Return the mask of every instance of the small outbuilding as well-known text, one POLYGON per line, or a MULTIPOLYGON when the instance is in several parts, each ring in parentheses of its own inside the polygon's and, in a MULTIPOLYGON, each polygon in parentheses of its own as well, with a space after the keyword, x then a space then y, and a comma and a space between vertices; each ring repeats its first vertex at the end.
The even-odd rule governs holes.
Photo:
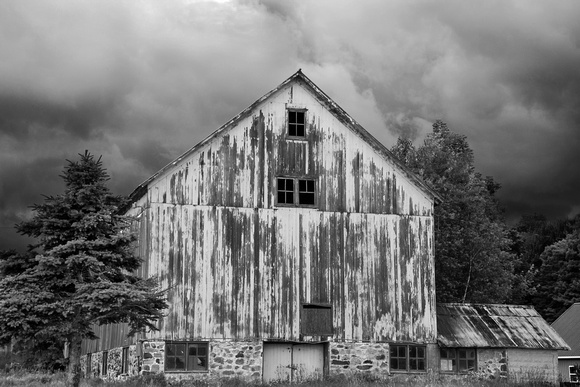
POLYGON ((558 351, 558 366, 563 382, 576 383, 580 383, 577 373, 578 364, 580 364, 580 303, 574 303, 551 324, 552 328, 570 345, 570 351, 558 351))
POLYGON ((570 349, 565 341, 538 313, 532 306, 487 304, 437 304, 438 341, 440 348, 440 369, 442 374, 480 373, 491 378, 508 378, 512 380, 543 380, 555 383, 558 381, 558 351, 570 349))

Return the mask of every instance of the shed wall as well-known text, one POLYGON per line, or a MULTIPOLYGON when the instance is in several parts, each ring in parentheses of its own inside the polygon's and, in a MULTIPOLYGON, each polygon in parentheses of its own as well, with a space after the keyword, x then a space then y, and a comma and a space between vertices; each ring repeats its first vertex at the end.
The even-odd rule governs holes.
POLYGON ((555 384, 558 380, 559 373, 558 369, 557 350, 543 350, 515 349, 511 348, 507 350, 508 364, 508 371, 510 380, 519 380, 523 381, 544 380, 549 381, 555 384))

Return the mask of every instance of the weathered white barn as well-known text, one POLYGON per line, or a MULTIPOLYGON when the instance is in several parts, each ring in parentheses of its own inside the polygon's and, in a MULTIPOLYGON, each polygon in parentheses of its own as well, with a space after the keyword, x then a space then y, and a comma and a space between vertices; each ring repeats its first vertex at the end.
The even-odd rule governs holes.
POLYGON ((128 339, 126 325, 98 327, 98 340, 83 343, 85 374, 114 376, 139 372, 163 372, 177 376, 239 376, 265 380, 280 379, 295 380, 316 375, 368 373, 424 372, 438 367, 434 269, 433 209, 437 195, 313 83, 300 70, 141 185, 132 193, 129 213, 138 219, 139 253, 143 259, 142 276, 157 276, 163 288, 169 289, 169 308, 157 332, 147 332, 128 339))

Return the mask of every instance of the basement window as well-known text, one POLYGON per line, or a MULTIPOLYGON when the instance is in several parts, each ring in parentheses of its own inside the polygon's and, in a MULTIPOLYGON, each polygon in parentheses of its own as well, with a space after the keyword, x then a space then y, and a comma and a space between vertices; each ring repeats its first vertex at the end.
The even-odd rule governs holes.
POLYGON ((102 368, 101 373, 104 377, 105 376, 107 375, 108 361, 108 351, 103 351, 102 354, 102 368))
POLYGON ((476 365, 476 350, 473 348, 440 348, 440 360, 441 372, 465 373, 475 371, 476 365))
POLYGON ((288 135, 291 137, 305 137, 306 119, 306 111, 302 109, 303 110, 294 110, 288 109, 288 135))
POLYGON ((277 193, 276 197, 277 201, 277 205, 294 206, 305 206, 307 207, 316 205, 316 181, 313 179, 304 179, 280 177, 277 180, 277 193))
POLYGON ((167 342, 165 348, 165 371, 173 372, 186 371, 208 371, 208 363, 209 343, 205 342, 167 342))
POLYGON ((426 350, 425 346, 411 345, 390 345, 390 367, 391 371, 412 372, 424 372, 426 369, 426 350))
POLYGON ((121 365, 121 374, 128 374, 129 372, 129 347, 124 347, 122 348, 121 365))
POLYGON ((329 336, 333 334, 332 321, 332 306, 327 304, 303 304, 301 314, 301 333, 306 336, 321 335, 329 336))

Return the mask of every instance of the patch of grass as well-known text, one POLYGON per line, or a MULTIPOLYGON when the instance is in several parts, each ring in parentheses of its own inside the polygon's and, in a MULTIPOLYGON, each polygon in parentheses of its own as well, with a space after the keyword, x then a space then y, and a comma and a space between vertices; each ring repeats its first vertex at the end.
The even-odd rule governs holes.
MULTIPOLYGON (((163 374, 135 376, 122 380, 81 379, 81 387, 254 387, 258 386, 263 387, 445 387, 449 386, 456 387, 543 387, 551 384, 538 378, 533 380, 521 381, 514 381, 482 379, 474 375, 456 376, 451 378, 432 373, 434 374, 413 375, 406 374, 394 375, 385 379, 379 379, 370 375, 363 374, 350 377, 340 376, 334 376, 321 380, 311 380, 291 384, 286 382, 273 383, 249 382, 242 379, 208 379, 202 380, 188 379, 178 380, 169 378, 167 380, 163 374)), ((66 387, 66 373, 34 373, 19 371, 0 375, 0 387, 66 387)))

